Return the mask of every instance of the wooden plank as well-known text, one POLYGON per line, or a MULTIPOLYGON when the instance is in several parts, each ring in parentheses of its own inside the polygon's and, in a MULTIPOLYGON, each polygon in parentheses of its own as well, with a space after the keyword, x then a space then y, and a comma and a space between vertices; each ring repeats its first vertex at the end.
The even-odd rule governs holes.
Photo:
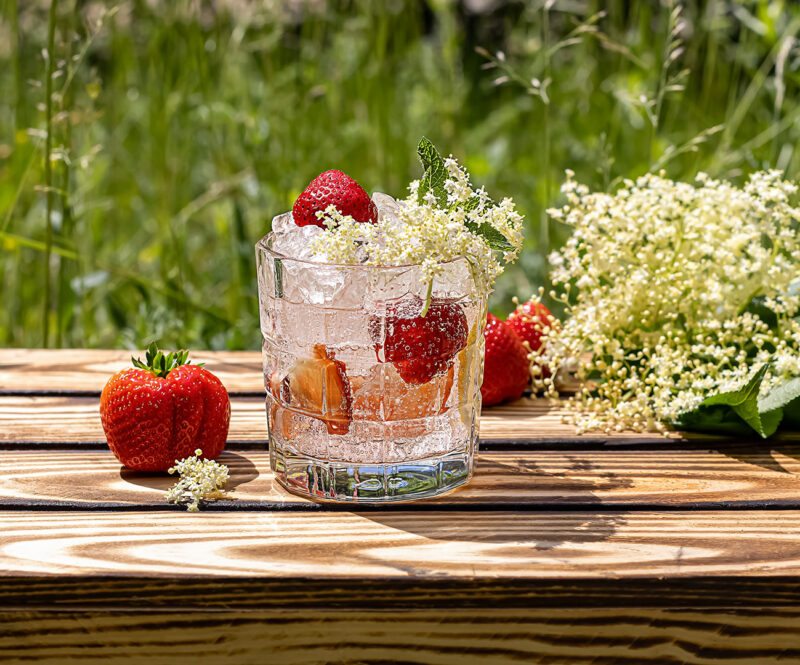
MULTIPOLYGON (((787 508, 800 509, 800 447, 769 452, 735 446, 734 454, 708 450, 634 450, 565 452, 540 450, 532 451, 483 452, 479 455, 475 477, 468 485, 456 491, 416 506, 423 510, 451 507, 494 509, 520 508, 531 509, 638 509, 787 508)), ((139 473, 122 468, 110 452, 22 450, 0 457, 0 508, 51 508, 89 510, 167 509, 163 494, 175 481, 175 476, 139 473)), ((218 501, 208 508, 215 510, 347 510, 347 505, 321 505, 287 493, 275 481, 266 452, 224 453, 220 460, 230 468, 230 499, 218 501)))
POLYGON ((623 584, 615 576, 561 578, 465 577, 414 577, 326 579, 322 576, 315 577, 191 576, 172 579, 139 574, 116 574, 62 576, 0 575, 0 607, 7 610, 53 610, 73 612, 91 610, 184 610, 191 611, 248 610, 327 610, 334 611, 359 609, 430 610, 448 611, 454 608, 504 609, 647 608, 739 609, 746 610, 767 607, 800 608, 800 576, 735 577, 719 576, 626 577, 623 584))
MULTIPOLYGON (((48 443, 91 444, 105 441, 99 415, 99 401, 97 397, 70 396, 66 397, 46 396, 0 396, 0 443, 22 445, 48 443)), ((562 422, 564 411, 551 405, 546 399, 525 398, 513 403, 485 409, 481 418, 481 439, 488 442, 545 442, 550 446, 562 444, 572 447, 577 445, 598 446, 613 442, 664 444, 667 438, 657 433, 630 433, 577 435, 573 427, 562 422)), ((266 444, 266 417, 263 397, 235 397, 231 399, 232 411, 229 444, 266 444)), ((700 440, 720 440, 722 437, 696 437, 700 440)))
POLYGON ((135 512, 122 513, 10 511, 0 513, 0 576, 78 576, 82 578, 110 575, 180 578, 193 576, 324 579, 329 586, 348 579, 381 579, 389 586, 394 578, 423 580, 434 594, 437 580, 502 580, 515 584, 521 580, 661 577, 721 577, 732 594, 737 577, 800 576, 800 516, 797 511, 589 512, 454 511, 349 513, 343 512, 193 513, 135 512))
POLYGON ((322 612, 273 611, 194 613, 182 611, 160 612, 1 612, 0 658, 3 662, 84 663, 89 657, 103 663, 142 662, 157 665, 193 665, 198 662, 231 663, 269 663, 273 665, 305 665, 309 663, 396 663, 445 665, 547 663, 635 665, 644 663, 713 665, 728 664, 800 663, 800 609, 779 609, 739 611, 577 609, 405 611, 386 610, 322 612))
MULTIPOLYGON (((74 349, 56 350, 34 349, 0 349, 0 393, 44 394, 78 392, 99 394, 110 376, 114 373, 130 365, 131 356, 144 357, 144 351, 74 349)), ((253 351, 235 352, 196 351, 191 354, 192 362, 204 362, 209 370, 215 373, 231 393, 264 393, 261 353, 253 351)))

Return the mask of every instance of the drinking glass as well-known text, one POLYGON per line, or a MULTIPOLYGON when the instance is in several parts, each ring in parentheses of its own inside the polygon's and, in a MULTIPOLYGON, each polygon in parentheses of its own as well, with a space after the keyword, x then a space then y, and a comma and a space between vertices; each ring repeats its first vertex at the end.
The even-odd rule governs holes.
POLYGON ((464 258, 441 264, 441 274, 433 280, 431 306, 425 318, 421 316, 428 289, 418 265, 386 266, 329 264, 290 258, 273 250, 275 235, 270 232, 256 246, 267 419, 271 467, 278 481, 291 492, 320 500, 371 503, 411 500, 435 496, 464 484, 471 478, 478 441, 487 296, 473 294, 470 266, 464 258), (404 351, 415 354, 402 361, 404 351))

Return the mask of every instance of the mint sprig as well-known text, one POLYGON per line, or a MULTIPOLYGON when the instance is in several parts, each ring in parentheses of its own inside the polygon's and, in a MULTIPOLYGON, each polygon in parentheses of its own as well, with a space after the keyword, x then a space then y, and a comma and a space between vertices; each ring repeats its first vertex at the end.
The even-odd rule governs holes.
MULTIPOLYGON (((423 137, 419 142, 417 150, 424 172, 419 184, 417 195, 418 203, 422 206, 428 193, 432 192, 439 208, 451 211, 462 208, 467 214, 481 206, 481 199, 477 196, 473 196, 464 203, 460 203, 448 205, 447 192, 444 185, 448 175, 443 159, 437 149, 429 139, 423 137)), ((515 248, 502 233, 487 223, 480 224, 468 221, 464 224, 470 232, 484 239, 487 244, 491 249, 499 251, 511 251, 515 248)), ((486 203, 493 205, 492 200, 487 198, 486 203)))

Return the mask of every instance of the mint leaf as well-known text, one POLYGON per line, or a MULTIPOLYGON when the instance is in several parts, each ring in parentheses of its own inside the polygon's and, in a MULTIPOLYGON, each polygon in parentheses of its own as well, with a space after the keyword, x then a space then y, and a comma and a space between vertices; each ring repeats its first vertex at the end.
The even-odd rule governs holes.
POLYGON ((436 148, 427 138, 423 137, 418 146, 418 154, 423 165, 424 173, 418 188, 418 203, 423 204, 427 193, 432 192, 439 207, 447 208, 447 193, 444 187, 448 174, 441 156, 436 148))
POLYGON ((761 384, 770 364, 765 362, 742 389, 711 395, 693 410, 682 414, 673 424, 682 429, 688 430, 724 433, 745 433, 751 428, 763 438, 771 436, 777 429, 783 416, 782 410, 759 410, 758 395, 761 384))
POLYGON ((478 224, 474 222, 466 221, 465 225, 469 231, 483 238, 487 243, 491 249, 502 251, 513 251, 514 247, 503 234, 489 224, 488 223, 478 224))
POLYGON ((431 141, 423 136, 418 145, 417 152, 423 167, 423 171, 427 171, 434 162, 441 159, 441 158, 437 150, 431 141))

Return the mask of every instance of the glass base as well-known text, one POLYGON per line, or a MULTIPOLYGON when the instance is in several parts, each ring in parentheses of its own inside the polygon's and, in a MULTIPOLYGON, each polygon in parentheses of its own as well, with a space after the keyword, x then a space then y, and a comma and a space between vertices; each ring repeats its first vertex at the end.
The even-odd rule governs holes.
POLYGON ((344 461, 317 459, 295 451, 272 438, 270 442, 271 467, 281 485, 293 493, 320 501, 332 501, 371 504, 408 501, 429 498, 443 494, 464 484, 472 477, 474 454, 477 442, 466 441, 462 447, 447 453, 427 458, 385 464, 359 463, 355 464, 344 461))

